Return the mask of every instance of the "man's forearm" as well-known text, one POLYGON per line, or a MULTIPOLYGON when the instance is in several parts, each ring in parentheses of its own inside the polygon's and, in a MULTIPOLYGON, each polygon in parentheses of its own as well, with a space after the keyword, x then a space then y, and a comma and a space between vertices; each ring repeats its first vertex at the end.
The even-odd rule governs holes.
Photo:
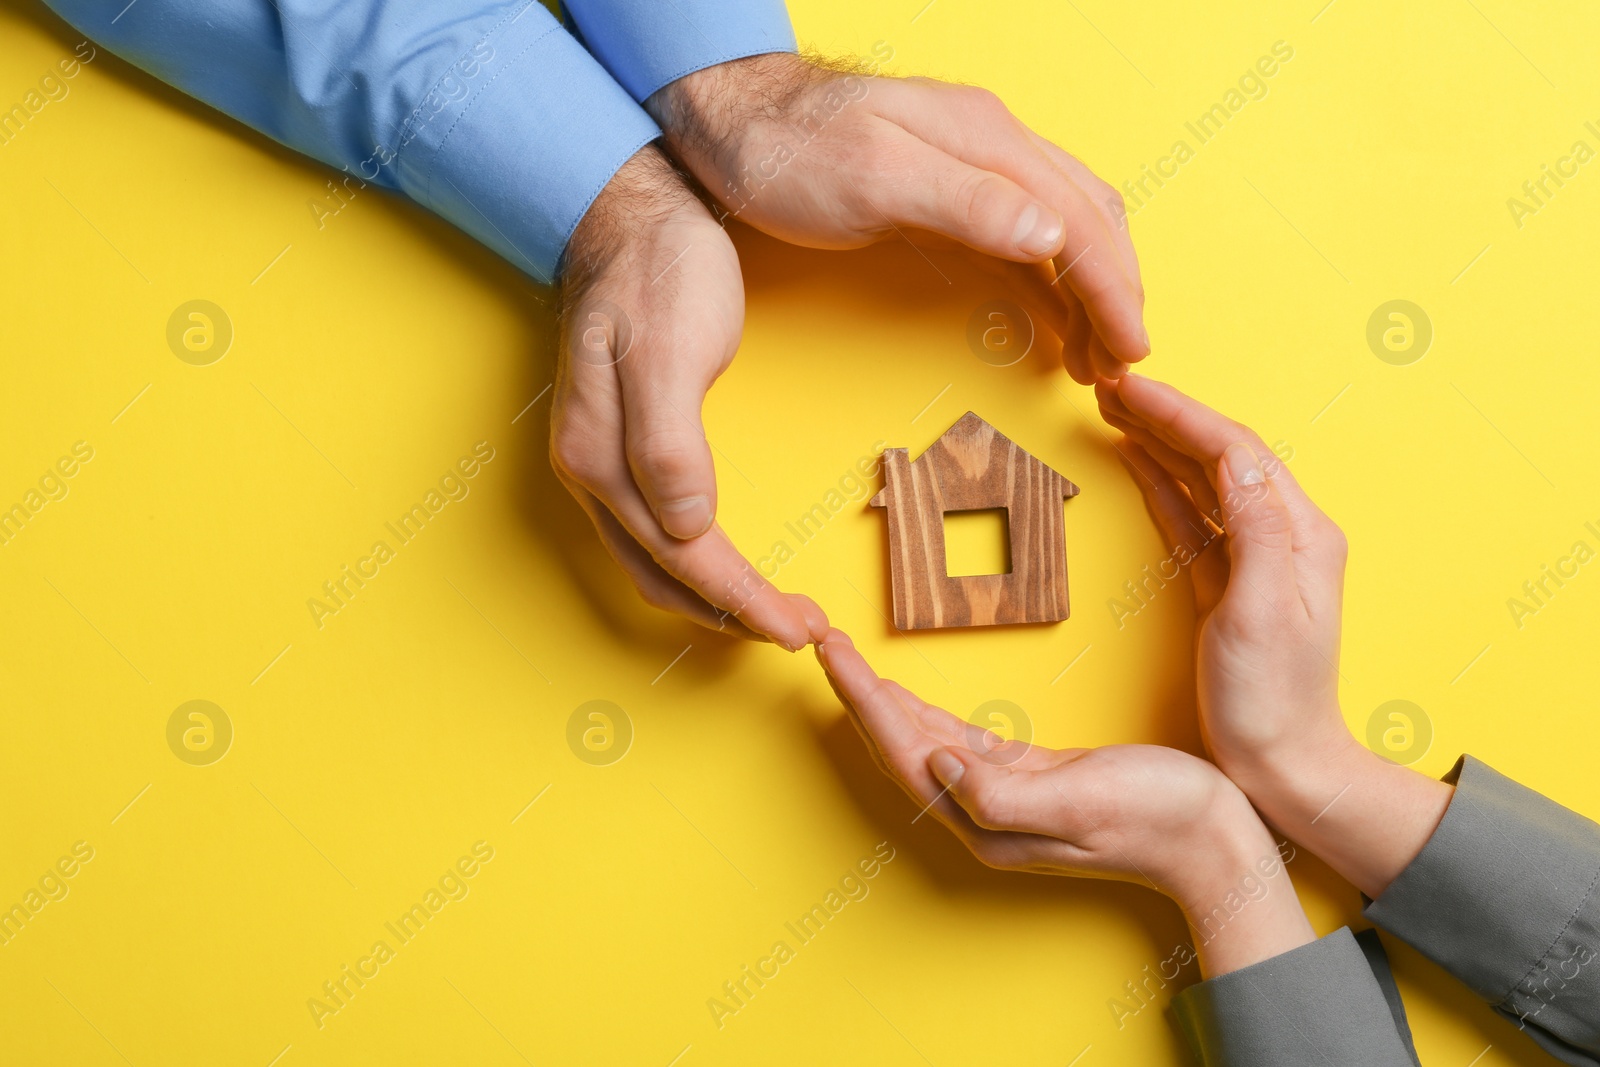
POLYGON ((580 44, 537 2, 506 0, 459 10, 453 5, 401 5, 377 19, 373 3, 280 6, 272 0, 171 0, 156 10, 142 4, 123 11, 87 0, 47 0, 54 9, 92 39, 141 68, 278 141, 345 171, 343 180, 350 189, 372 184, 397 188, 475 237, 542 282, 552 281, 566 241, 596 195, 630 156, 660 134, 655 124, 580 44))

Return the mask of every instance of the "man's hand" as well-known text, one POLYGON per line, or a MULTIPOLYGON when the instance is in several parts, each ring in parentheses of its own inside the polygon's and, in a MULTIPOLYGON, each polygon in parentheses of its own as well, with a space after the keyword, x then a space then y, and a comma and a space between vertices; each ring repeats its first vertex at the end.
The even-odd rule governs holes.
POLYGON ((1178 903, 1195 931, 1204 975, 1232 971, 1310 942, 1314 937, 1269 834, 1242 793, 1209 762, 1172 749, 1142 744, 1059 750, 1000 740, 925 702, 900 685, 879 678, 843 632, 834 629, 817 646, 818 659, 880 767, 910 795, 914 803, 946 824, 984 864, 1003 869, 1125 880, 1155 888, 1178 903), (1225 900, 1251 899, 1249 911, 1226 908, 1225 900))
POLYGON ((1142 320, 1143 290, 1120 195, 1079 161, 1026 127, 990 92, 921 78, 895 79, 831 68, 793 55, 773 54, 723 63, 677 80, 650 97, 645 105, 663 127, 670 151, 730 213, 765 232, 798 245, 852 249, 907 230, 929 231, 960 242, 1003 271, 1009 285, 1041 314, 1063 343, 1063 363, 1079 383, 1118 376, 1151 350, 1142 320))
POLYGON ((827 631, 826 617, 808 597, 782 594, 763 579, 715 523, 716 487, 712 457, 701 423, 701 405, 711 384, 728 367, 739 343, 743 320, 743 288, 735 252, 725 233, 657 148, 647 146, 626 163, 596 199, 569 241, 563 285, 563 328, 552 419, 552 454, 555 471, 593 520, 603 541, 648 602, 716 629, 769 639, 795 651, 827 631))
POLYGON ((1198 700, 1203 738, 1218 766, 1243 789, 1268 821, 1315 852, 1374 899, 1416 854, 1432 833, 1452 797, 1451 787, 1381 759, 1351 737, 1338 701, 1342 589, 1347 550, 1344 534, 1313 502, 1257 434, 1164 384, 1132 375, 1096 386, 1102 416, 1132 440, 1123 449, 1176 562, 1191 574, 1197 609, 1198 700))

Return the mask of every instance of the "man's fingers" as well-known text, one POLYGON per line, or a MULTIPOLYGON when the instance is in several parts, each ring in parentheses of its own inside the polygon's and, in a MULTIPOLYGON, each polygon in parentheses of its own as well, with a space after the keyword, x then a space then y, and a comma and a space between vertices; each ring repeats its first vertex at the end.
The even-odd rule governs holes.
POLYGON ((784 594, 799 610, 806 621, 812 642, 820 641, 830 628, 829 620, 822 608, 811 598, 803 594, 790 593, 784 594))
MULTIPOLYGON (((988 255, 973 253, 969 257, 970 262, 979 270, 995 280, 1002 286, 1006 296, 1014 300, 1025 309, 1035 333, 1035 345, 1039 344, 1037 327, 1041 324, 1059 340, 1066 337, 1070 319, 1068 308, 1051 282, 1055 274, 1048 263, 1021 263, 998 260, 988 255)), ((999 316, 991 320, 994 326, 1009 325, 999 316)))
POLYGON ((1124 265, 1118 237, 1094 198, 1038 147, 1027 127, 1013 116, 997 96, 985 90, 919 80, 873 82, 881 113, 930 145, 971 166, 1007 178, 1055 212, 1065 226, 1057 257, 1061 277, 1057 284, 1071 288, 1083 302, 1094 328, 1114 356, 1127 363, 1141 359, 1151 350, 1142 317, 1143 297, 1136 270, 1130 274, 1124 265))
POLYGON ((863 162, 866 184, 859 192, 869 201, 862 216, 870 223, 873 210, 880 211, 895 223, 941 233, 985 254, 1017 262, 1044 262, 1061 250, 1066 226, 1059 212, 1007 177, 968 164, 891 125, 877 159, 863 162))
POLYGON ((663 569, 594 495, 558 472, 558 476, 586 513, 594 525, 603 545, 629 578, 645 601, 662 610, 682 615, 702 626, 751 640, 769 640, 766 636, 755 632, 738 620, 718 611, 692 590, 663 569))
POLYGON ((1110 380, 1120 377, 1128 371, 1128 365, 1111 354, 1107 348, 1102 337, 1097 333, 1089 342, 1089 357, 1097 378, 1110 380))
POLYGON ((621 392, 627 459, 635 481, 662 530, 679 539, 694 538, 711 527, 716 509, 716 473, 700 414, 707 391, 733 358, 743 328, 743 288, 731 250, 713 246, 694 233, 675 233, 658 241, 637 266, 638 276, 629 279, 625 333, 614 342, 613 366, 621 392))
POLYGON ((807 616, 816 612, 779 591, 735 547, 720 528, 714 525, 701 536, 683 542, 664 533, 635 483, 623 449, 621 428, 613 430, 598 413, 616 398, 607 395, 597 380, 579 400, 569 380, 558 383, 557 413, 553 423, 553 461, 559 475, 570 486, 576 484, 593 495, 623 528, 627 538, 640 545, 658 565, 713 607, 717 624, 738 632, 735 621, 791 650, 797 650, 825 631, 807 616))
POLYGON ((1081 302, 1076 295, 1069 290, 1063 290, 1061 296, 1068 309, 1069 319, 1067 334, 1063 339, 1062 354, 1063 365, 1075 382, 1085 385, 1093 384, 1096 378, 1092 360, 1089 354, 1089 345, 1093 338, 1093 327, 1081 302))
POLYGON ((1029 137, 1045 156, 1081 188, 1099 210, 1113 239, 1126 272, 1133 282, 1142 302, 1143 298, 1142 274, 1131 237, 1124 199, 1120 193, 1093 173, 1085 164, 1063 149, 1030 129, 1029 137))

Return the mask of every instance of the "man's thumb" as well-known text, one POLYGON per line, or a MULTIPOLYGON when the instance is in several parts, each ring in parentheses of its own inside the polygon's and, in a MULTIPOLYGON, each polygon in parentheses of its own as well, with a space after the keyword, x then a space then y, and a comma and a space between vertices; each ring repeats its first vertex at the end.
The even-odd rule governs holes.
POLYGON ((681 379, 645 374, 642 381, 626 381, 626 450, 635 481, 662 528, 674 538, 689 539, 704 533, 713 523, 716 504, 715 472, 710 448, 700 423, 700 409, 705 391, 681 379))

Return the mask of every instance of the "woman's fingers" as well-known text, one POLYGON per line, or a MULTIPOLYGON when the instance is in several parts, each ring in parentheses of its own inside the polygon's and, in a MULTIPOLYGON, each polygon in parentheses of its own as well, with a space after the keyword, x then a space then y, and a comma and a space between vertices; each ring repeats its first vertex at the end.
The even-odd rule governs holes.
POLYGON ((904 789, 920 809, 913 822, 928 816, 946 825, 983 863, 1000 869, 1122 878, 1131 874, 1095 844, 1099 831, 1084 808, 1094 808, 1093 789, 1074 800, 1073 766, 1093 750, 1055 750, 1013 742, 996 748, 986 744, 971 726, 946 711, 926 703, 899 684, 879 678, 842 630, 830 629, 816 648, 817 656, 857 729, 863 734, 878 764, 904 789))
POLYGON ((833 687, 882 768, 921 806, 934 802, 942 790, 925 768, 926 753, 938 743, 922 729, 912 710, 902 698, 900 689, 879 678, 843 631, 831 628, 816 646, 816 654, 833 687))
POLYGON ((991 830, 1031 833, 1072 840, 1079 835, 1081 819, 1057 781, 1064 774, 1059 768, 1048 772, 1021 769, 1002 763, 997 763, 962 746, 941 746, 928 753, 928 766, 934 776, 978 826, 991 830))
POLYGON ((1136 480, 1171 553, 1170 562, 1178 568, 1189 567, 1198 611, 1203 615, 1213 607, 1224 591, 1228 575, 1228 561, 1225 553, 1210 550, 1221 535, 1207 522, 1182 484, 1142 446, 1130 441, 1121 449, 1125 459, 1139 476, 1136 480))
POLYGON ((1044 839, 1035 839, 1030 835, 1002 835, 983 830, 947 792, 928 766, 928 753, 944 744, 959 744, 965 726, 948 713, 926 704, 897 684, 880 679, 842 631, 833 628, 816 647, 817 654, 835 690, 873 750, 880 765, 903 788, 922 811, 944 823, 986 864, 1010 868, 1045 862, 1044 839))
POLYGON ((1108 424, 1124 433, 1127 439, 1140 448, 1184 488, 1193 501, 1202 518, 1214 528, 1220 528, 1222 513, 1214 485, 1215 471, 1208 471, 1192 458, 1176 451, 1162 439, 1141 425, 1104 410, 1101 415, 1108 424))
MULTIPOLYGON (((1193 459, 1208 472, 1208 481, 1217 486, 1218 508, 1226 509, 1227 501, 1216 478, 1224 452, 1234 443, 1246 443, 1255 454, 1260 467, 1288 511, 1295 551, 1312 564, 1301 576, 1315 583, 1307 589, 1319 596, 1338 592, 1347 551, 1343 534, 1305 492, 1291 472, 1253 430, 1222 415, 1168 385, 1133 373, 1115 382, 1098 383, 1097 394, 1109 422, 1125 416, 1126 425, 1151 434, 1175 452, 1193 459)), ((1196 500, 1210 516, 1217 511, 1196 492, 1196 500)), ((1165 460, 1159 449, 1151 449, 1157 460, 1165 460)))
POLYGON ((1219 491, 1228 509, 1225 520, 1231 568, 1227 597, 1269 626, 1288 621, 1301 613, 1302 605, 1295 565, 1293 519, 1275 480, 1269 480, 1251 443, 1240 441, 1227 447, 1219 463, 1219 491))
POLYGON ((1311 508, 1315 507, 1284 466, 1254 430, 1221 414, 1169 385, 1137 374, 1130 374, 1113 383, 1105 383, 1100 391, 1106 395, 1103 406, 1150 430, 1176 450, 1191 457, 1208 469, 1214 470, 1224 451, 1235 442, 1246 441, 1252 444, 1266 473, 1277 482, 1291 507, 1311 508))
POLYGON ((935 743, 960 743, 964 736, 964 724, 950 713, 926 702, 894 680, 884 682, 894 692, 923 729, 935 743))

